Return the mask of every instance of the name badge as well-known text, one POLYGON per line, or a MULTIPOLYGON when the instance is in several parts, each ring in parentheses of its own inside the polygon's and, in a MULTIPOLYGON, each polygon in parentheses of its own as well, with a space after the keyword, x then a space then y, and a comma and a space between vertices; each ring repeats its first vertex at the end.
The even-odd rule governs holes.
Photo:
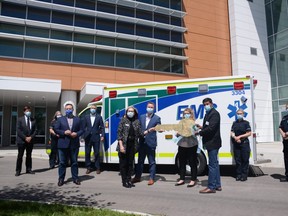
POLYGON ((209 126, 209 122, 207 121, 206 120, 205 125, 209 126))

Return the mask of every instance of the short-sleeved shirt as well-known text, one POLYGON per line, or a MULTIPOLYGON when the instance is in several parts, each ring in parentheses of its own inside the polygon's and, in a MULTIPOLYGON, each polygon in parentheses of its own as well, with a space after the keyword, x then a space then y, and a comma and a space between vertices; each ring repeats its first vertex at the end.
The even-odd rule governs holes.
MULTIPOLYGON (((238 121, 234 121, 231 128, 231 132, 234 132, 235 134, 235 136, 243 135, 244 134, 251 131, 250 123, 248 121, 244 120, 236 120, 238 121)), ((248 139, 249 138, 245 138, 242 140, 241 138, 241 142, 247 141, 248 139)))
POLYGON ((281 128, 283 132, 288 132, 288 115, 285 115, 282 119, 280 123, 279 128, 281 128))

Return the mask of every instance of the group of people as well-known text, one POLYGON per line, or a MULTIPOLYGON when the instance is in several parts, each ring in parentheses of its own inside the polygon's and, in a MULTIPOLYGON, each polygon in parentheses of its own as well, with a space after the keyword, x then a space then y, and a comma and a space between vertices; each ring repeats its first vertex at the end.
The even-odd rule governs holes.
MULTIPOLYGON (((58 186, 63 186, 66 173, 67 160, 70 159, 72 177, 73 181, 76 185, 80 185, 78 174, 78 169, 79 137, 83 137, 85 141, 85 162, 87 169, 86 174, 90 174, 95 169, 97 174, 101 174, 99 155, 100 141, 104 141, 104 126, 102 118, 96 111, 97 106, 93 105, 90 108, 90 114, 81 119, 73 114, 74 108, 74 104, 68 101, 64 104, 65 114, 63 117, 60 111, 56 112, 50 126, 51 142, 51 152, 49 160, 49 164, 51 169, 58 163, 58 186), (92 147, 94 152, 94 163, 91 162, 91 153, 92 147)), ((123 187, 128 188, 134 187, 136 183, 141 182, 141 178, 145 159, 148 158, 149 166, 149 187, 155 183, 156 166, 155 155, 157 144, 157 125, 161 125, 161 118, 155 114, 155 104, 152 102, 147 102, 146 113, 139 116, 137 109, 133 106, 129 106, 119 124, 117 134, 118 145, 116 150, 118 151, 120 171, 123 187), (135 155, 138 151, 138 162, 135 166, 135 155), (135 170, 135 175, 132 179, 132 177, 135 170)), ((204 98, 203 103, 206 113, 202 125, 197 124, 195 121, 193 110, 187 107, 183 112, 183 118, 178 124, 189 121, 190 127, 194 128, 195 132, 186 136, 180 133, 175 134, 180 138, 178 142, 179 171, 180 177, 175 186, 185 185, 186 164, 188 163, 191 169, 191 178, 186 187, 194 187, 197 183, 197 157, 198 141, 196 137, 198 135, 202 137, 203 146, 208 152, 208 186, 198 192, 203 193, 215 193, 222 190, 218 157, 218 153, 222 143, 220 133, 220 113, 215 109, 211 98, 204 98)), ((231 140, 233 144, 234 157, 236 165, 236 181, 246 181, 249 169, 250 145, 248 137, 251 136, 251 128, 249 122, 244 119, 244 111, 240 108, 237 112, 237 118, 233 123, 231 129, 231 140)), ((26 149, 26 173, 33 174, 32 167, 32 160, 31 155, 33 148, 34 139, 37 132, 35 119, 31 118, 31 109, 28 105, 23 108, 24 116, 18 119, 17 126, 17 135, 18 153, 16 165, 16 172, 15 176, 19 176, 21 172, 23 155, 26 149)), ((286 178, 288 181, 288 115, 282 119, 279 128, 280 132, 283 138, 284 151, 285 171, 286 178)), ((158 132, 163 132, 163 130, 158 130, 158 132)))

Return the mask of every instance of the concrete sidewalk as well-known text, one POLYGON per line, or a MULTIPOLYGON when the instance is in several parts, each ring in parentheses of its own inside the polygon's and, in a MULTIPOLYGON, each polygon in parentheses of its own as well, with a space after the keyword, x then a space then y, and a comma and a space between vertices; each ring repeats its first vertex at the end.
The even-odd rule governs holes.
MULTIPOLYGON (((271 162, 265 163, 261 163, 257 164, 257 166, 264 167, 268 167, 283 168, 284 166, 284 162, 282 150, 282 142, 273 142, 271 143, 258 143, 257 146, 257 160, 261 161, 270 160, 271 160, 271 162)), ((46 153, 46 149, 34 147, 32 154, 32 158, 49 159, 48 155, 46 153)), ((0 156, 17 156, 17 150, 16 148, 12 149, 7 149, 3 148, 2 150, 0 147, 0 156)))

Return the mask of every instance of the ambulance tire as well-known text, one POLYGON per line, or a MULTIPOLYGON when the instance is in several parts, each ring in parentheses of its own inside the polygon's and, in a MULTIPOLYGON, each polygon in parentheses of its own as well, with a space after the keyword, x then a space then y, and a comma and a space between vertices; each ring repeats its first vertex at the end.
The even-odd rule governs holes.
MULTIPOLYGON (((197 157, 197 175, 200 176, 198 175, 203 175, 205 173, 207 166, 207 161, 205 156, 203 152, 200 152, 197 157)), ((190 167, 187 163, 186 168, 186 175, 189 176, 191 175, 191 172, 190 167)), ((178 174, 179 172, 179 161, 178 154, 176 158, 176 163, 175 163, 178 174)))

